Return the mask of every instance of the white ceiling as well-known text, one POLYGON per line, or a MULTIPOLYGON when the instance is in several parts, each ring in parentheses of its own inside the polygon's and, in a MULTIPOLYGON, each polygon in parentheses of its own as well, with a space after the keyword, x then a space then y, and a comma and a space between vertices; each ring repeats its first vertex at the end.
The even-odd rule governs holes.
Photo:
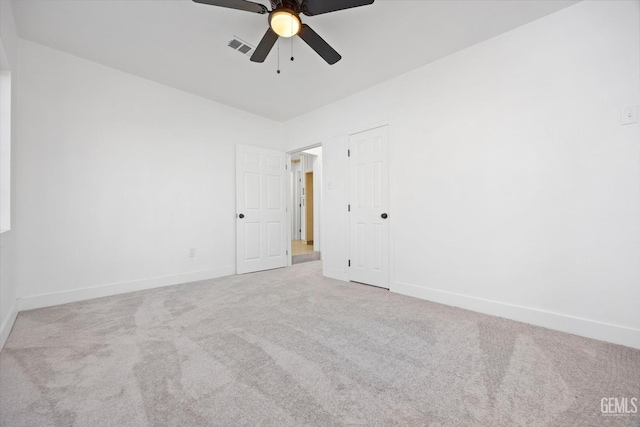
POLYGON ((500 34, 571 5, 577 1, 551 0, 517 0, 423 1, 377 0, 373 5, 312 17, 302 16, 303 22, 307 23, 344 57, 337 65, 329 66, 299 38, 293 38, 295 62, 290 61, 290 40, 280 39, 281 74, 277 74, 277 45, 263 64, 249 62, 249 57, 230 49, 226 44, 234 35, 256 46, 268 27, 267 16, 194 3, 190 0, 14 0, 12 4, 20 37, 102 64, 278 121, 283 121, 325 105, 378 83, 500 34))

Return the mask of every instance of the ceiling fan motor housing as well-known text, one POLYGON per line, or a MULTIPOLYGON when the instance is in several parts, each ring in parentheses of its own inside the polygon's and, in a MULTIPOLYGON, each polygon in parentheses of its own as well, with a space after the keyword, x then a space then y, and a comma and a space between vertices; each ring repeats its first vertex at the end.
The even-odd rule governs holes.
POLYGON ((298 15, 301 11, 301 7, 299 2, 295 0, 274 0, 276 1, 271 1, 271 5, 273 10, 285 8, 285 9, 289 9, 295 11, 298 15))

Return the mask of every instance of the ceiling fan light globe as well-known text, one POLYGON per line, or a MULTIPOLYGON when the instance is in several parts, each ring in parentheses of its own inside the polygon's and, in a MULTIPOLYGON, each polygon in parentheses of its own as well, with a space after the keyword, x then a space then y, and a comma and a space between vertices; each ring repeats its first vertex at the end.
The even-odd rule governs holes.
POLYGON ((278 36, 287 38, 292 37, 298 34, 301 28, 301 22, 298 16, 294 12, 286 10, 277 10, 272 13, 269 19, 269 23, 271 28, 278 36))

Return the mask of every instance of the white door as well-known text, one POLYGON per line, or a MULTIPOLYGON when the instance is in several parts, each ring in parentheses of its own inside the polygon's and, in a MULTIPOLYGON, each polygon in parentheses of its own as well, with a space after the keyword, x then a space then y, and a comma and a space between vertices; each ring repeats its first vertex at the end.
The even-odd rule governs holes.
POLYGON ((388 127, 384 126, 359 133, 350 135, 349 142, 350 204, 349 222, 350 244, 349 277, 351 281, 389 288, 389 232, 388 189, 388 127))
POLYGON ((286 200, 286 155, 282 152, 262 148, 238 145, 236 152, 236 190, 237 270, 238 274, 283 267, 287 265, 286 200))

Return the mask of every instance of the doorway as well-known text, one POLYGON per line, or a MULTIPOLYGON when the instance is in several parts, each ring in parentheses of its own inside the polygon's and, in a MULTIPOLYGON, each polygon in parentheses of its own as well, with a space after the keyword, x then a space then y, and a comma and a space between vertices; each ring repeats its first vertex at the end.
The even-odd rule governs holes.
POLYGON ((290 177, 291 185, 290 189, 291 235, 291 263, 294 264, 321 259, 320 225, 322 188, 321 184, 322 168, 322 146, 317 146, 290 154, 290 177))

